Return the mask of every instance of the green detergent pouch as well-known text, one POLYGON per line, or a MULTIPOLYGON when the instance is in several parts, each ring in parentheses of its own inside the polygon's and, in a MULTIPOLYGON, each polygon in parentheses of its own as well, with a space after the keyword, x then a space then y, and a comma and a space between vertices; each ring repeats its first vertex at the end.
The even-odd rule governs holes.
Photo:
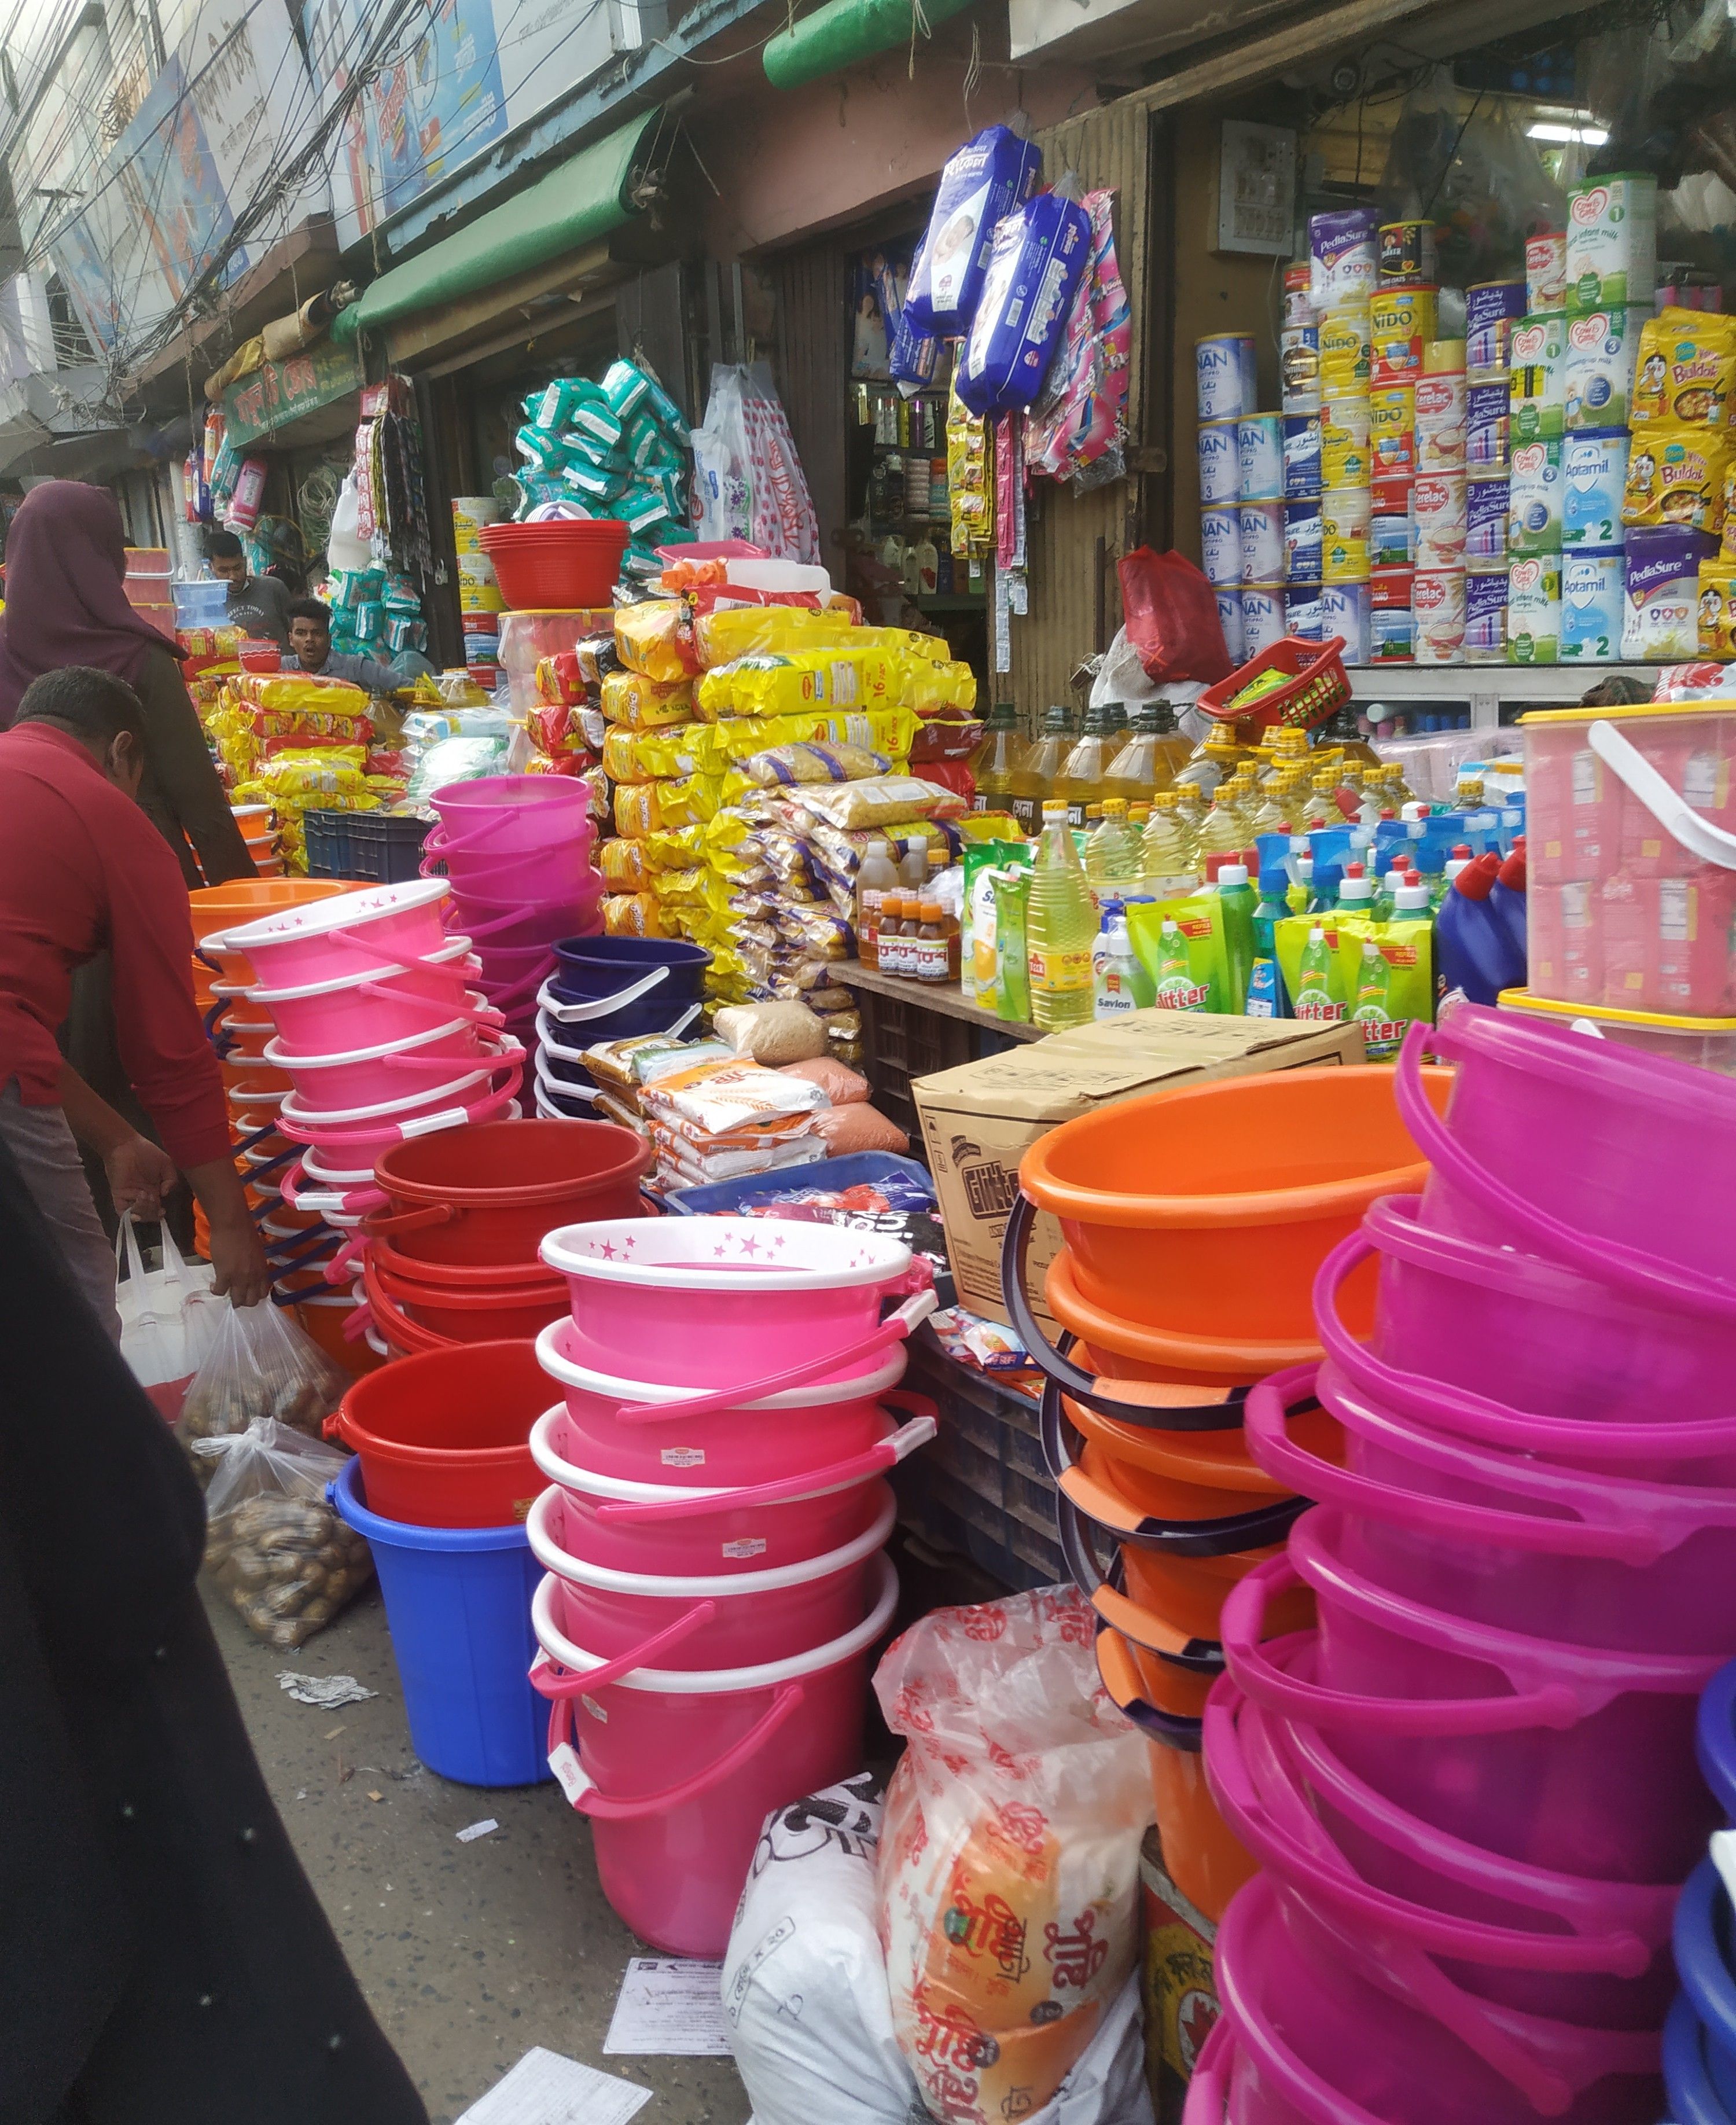
POLYGON ((1173 972, 1165 967, 1165 949, 1162 932, 1166 920, 1176 923, 1187 963, 1188 985, 1179 1002, 1164 1006, 1214 1014, 1226 1012, 1230 992, 1221 902, 1216 893, 1202 891, 1179 897, 1129 903, 1127 912, 1130 939, 1136 955, 1163 997, 1164 982, 1173 972))
POLYGON ((1008 1022, 1029 1022, 1033 1014, 1028 971, 1027 917, 1031 872, 1023 867, 996 871, 995 886, 996 968, 995 1011, 999 1020, 1008 1022))
POLYGON ((961 989, 966 1000, 976 1001, 985 1011, 998 1011, 999 983, 994 871, 1028 864, 1028 846, 991 840, 964 845, 961 858, 963 882, 961 910, 961 989))

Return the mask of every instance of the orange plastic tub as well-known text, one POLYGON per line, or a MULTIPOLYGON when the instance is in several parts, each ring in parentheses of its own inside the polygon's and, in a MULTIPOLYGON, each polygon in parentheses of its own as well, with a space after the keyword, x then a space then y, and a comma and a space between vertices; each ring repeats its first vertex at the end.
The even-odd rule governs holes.
MULTIPOLYGON (((1322 1348, 1312 1337, 1216 1338, 1167 1332, 1108 1312, 1082 1295, 1070 1250, 1064 1246, 1045 1273, 1045 1291, 1049 1310, 1064 1326, 1090 1345, 1100 1377, 1108 1381, 1135 1380, 1196 1386, 1217 1390, 1250 1387, 1273 1371, 1321 1361, 1322 1348)), ((1371 1302, 1364 1310, 1371 1330, 1371 1302)), ((1353 1278, 1340 1289, 1348 1292, 1353 1278)))
MULTIPOLYGON (((1390 1064, 1306 1067, 1214 1081, 1118 1103, 1057 1127, 1029 1147, 1019 1167, 1023 1193, 1060 1218, 1080 1301, 1104 1317, 1185 1341, 1312 1349, 1311 1283, 1323 1258, 1354 1229, 1375 1198, 1420 1190, 1428 1168, 1397 1113, 1390 1064)), ((1353 1333, 1372 1330, 1372 1270, 1346 1285, 1343 1305, 1353 1333)), ((1435 1106, 1443 1111, 1453 1073, 1438 1067, 1423 1072, 1435 1106)), ((1273 1356, 1244 1378, 1304 1359, 1273 1356)))

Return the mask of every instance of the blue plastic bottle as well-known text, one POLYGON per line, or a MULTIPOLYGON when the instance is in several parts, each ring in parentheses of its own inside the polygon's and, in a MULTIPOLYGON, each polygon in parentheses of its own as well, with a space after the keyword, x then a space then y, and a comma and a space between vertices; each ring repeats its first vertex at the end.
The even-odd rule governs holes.
POLYGON ((1524 984, 1526 962, 1522 930, 1517 944, 1508 921, 1491 898, 1503 859, 1493 850, 1459 871, 1436 916, 1435 952, 1437 999, 1439 1005, 1457 997, 1493 1006, 1503 989, 1524 984))

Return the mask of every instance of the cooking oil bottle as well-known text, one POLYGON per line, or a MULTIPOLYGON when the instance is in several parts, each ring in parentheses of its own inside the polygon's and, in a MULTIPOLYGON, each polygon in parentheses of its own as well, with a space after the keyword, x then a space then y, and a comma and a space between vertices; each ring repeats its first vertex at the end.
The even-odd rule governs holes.
POLYGON ((1051 1031, 1088 1023, 1094 1016, 1092 948, 1098 931, 1098 918, 1085 874, 1069 826, 1066 803, 1052 799, 1044 803, 1028 902, 1027 946, 1033 1020, 1041 1030, 1051 1031))
POLYGON ((1105 798, 1100 821, 1089 836, 1084 857, 1087 878, 1099 909, 1110 899, 1122 900, 1141 891, 1143 877, 1142 848, 1128 826, 1127 803, 1117 797, 1105 798))
POLYGON ((1190 785, 1197 789, 1203 799, 1214 794, 1220 781, 1226 778, 1245 756, 1245 750, 1230 733, 1214 731, 1194 752, 1174 777, 1175 786, 1190 785))
POLYGON ((1247 846, 1248 822, 1236 806, 1236 794, 1230 780, 1219 785, 1212 807, 1201 827, 1198 852, 1202 866, 1209 868, 1209 858, 1224 859, 1240 853, 1247 846))
POLYGON ((1141 859, 1146 890, 1160 899, 1178 898, 1196 889, 1201 877, 1195 841, 1183 817, 1179 793, 1173 789, 1156 792, 1141 842, 1141 859))
POLYGON ((1019 732, 1016 708, 1012 702, 995 702, 988 719, 985 736, 971 757, 970 768, 975 784, 972 809, 979 812, 1001 812, 1011 809, 1011 779, 1026 749, 1019 732))
POLYGON ((1081 732, 1052 787, 1051 797, 1066 803, 1070 824, 1076 829, 1085 827, 1089 807, 1102 803, 1110 752, 1104 710, 1088 706, 1084 712, 1081 732))
POLYGON ((1022 833, 1033 839, 1042 827, 1042 806, 1051 795, 1069 749, 1072 728, 1070 713, 1064 704, 1055 704, 1047 710, 1039 737, 1022 755, 1007 778, 1009 807, 1019 822, 1022 833))
POLYGON ((1113 757, 1104 775, 1104 796, 1123 799, 1129 805, 1149 801, 1157 789, 1168 788, 1174 778, 1169 755, 1161 751, 1164 719, 1156 707, 1143 706, 1133 712, 1126 742, 1113 757))

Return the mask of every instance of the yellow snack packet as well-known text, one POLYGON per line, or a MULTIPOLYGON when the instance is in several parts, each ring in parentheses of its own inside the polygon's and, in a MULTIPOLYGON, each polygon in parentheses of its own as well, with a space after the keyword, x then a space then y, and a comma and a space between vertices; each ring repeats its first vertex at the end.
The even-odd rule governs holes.
POLYGON ((853 640, 861 631, 852 627, 847 615, 786 606, 720 605, 697 618, 694 627, 700 665, 708 670, 752 653, 785 653, 853 640))
POLYGON ((1668 307, 1641 326, 1631 410, 1632 426, 1668 421, 1713 427, 1725 425, 1736 375, 1736 316, 1668 307))
POLYGON ((1622 511, 1623 522, 1630 526, 1685 525, 1716 532, 1722 527, 1725 477, 1732 459, 1732 439, 1728 431, 1672 421, 1650 421, 1635 434, 1630 448, 1622 511))
POLYGON ((650 678, 667 684, 679 683, 699 668, 694 641, 692 616, 685 600, 676 598, 646 601, 615 608, 614 629, 617 653, 624 664, 650 678))
POLYGON ((600 711, 609 722, 633 729, 652 729, 687 719, 692 716, 693 682, 686 678, 673 681, 657 681, 638 671, 628 670, 607 673, 600 682, 600 711))

